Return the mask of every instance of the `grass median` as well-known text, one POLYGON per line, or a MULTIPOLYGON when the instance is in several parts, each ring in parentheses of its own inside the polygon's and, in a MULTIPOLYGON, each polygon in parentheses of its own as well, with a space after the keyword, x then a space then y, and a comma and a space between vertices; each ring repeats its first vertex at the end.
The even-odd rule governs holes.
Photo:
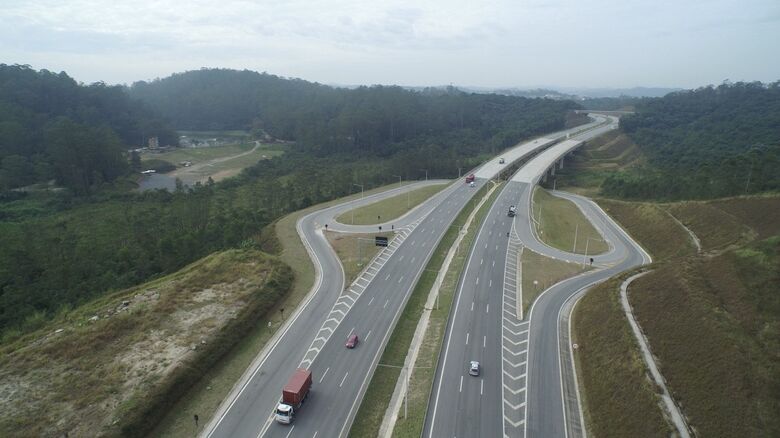
POLYGON ((571 201, 551 195, 548 191, 536 187, 533 198, 533 214, 538 236, 544 243, 560 250, 582 254, 587 254, 591 255, 606 252, 609 248, 599 233, 576 205, 571 201))
POLYGON ((337 217, 336 221, 344 224, 367 225, 390 221, 399 218, 417 206, 445 188, 449 184, 436 184, 417 189, 360 207, 346 212, 337 217))
POLYGON ((328 231, 326 236, 330 244, 334 249, 344 269, 345 277, 345 284, 350 285, 359 274, 380 250, 382 248, 375 246, 374 240, 375 236, 387 237, 390 241, 395 233, 390 232, 363 234, 355 234, 334 232, 328 231))
POLYGON ((534 301, 542 291, 558 282, 583 272, 591 268, 574 263, 571 263, 547 257, 525 248, 522 253, 520 260, 522 267, 521 271, 523 315, 526 315, 534 301))
MULTIPOLYGON (((440 241, 415 288, 393 332, 361 404, 360 409, 350 432, 350 436, 360 437, 377 435, 399 376, 417 325, 422 314, 427 297, 447 254, 457 237, 460 227, 464 225, 470 213, 488 191, 488 186, 483 186, 461 211, 440 241)), ((455 285, 470 243, 467 239, 473 239, 474 229, 470 228, 470 232, 465 238, 460 252, 453 262, 440 291, 439 310, 432 310, 430 324, 425 336, 416 367, 426 367, 417 369, 412 374, 412 389, 409 400, 411 415, 406 424, 396 423, 396 435, 409 426, 419 436, 422 426, 436 362, 441 344, 441 338, 451 303, 455 285)), ((472 227, 481 220, 472 222, 472 227)), ((483 215, 488 212, 485 208, 483 215)))

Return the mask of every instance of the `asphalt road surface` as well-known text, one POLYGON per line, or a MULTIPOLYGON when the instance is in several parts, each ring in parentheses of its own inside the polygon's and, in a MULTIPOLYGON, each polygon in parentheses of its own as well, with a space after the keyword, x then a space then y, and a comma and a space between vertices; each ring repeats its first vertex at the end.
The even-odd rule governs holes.
POLYGON ((581 436, 580 408, 568 344, 568 326, 561 326, 562 316, 568 317, 573 297, 594 284, 633 267, 650 262, 649 257, 597 206, 586 198, 559 192, 554 193, 576 203, 599 232, 598 238, 609 242, 610 249, 605 253, 586 257, 552 248, 539 241, 531 225, 531 189, 549 167, 578 144, 617 126, 613 118, 597 128, 552 146, 526 163, 505 186, 492 207, 476 238, 460 282, 438 366, 423 435, 433 437, 526 437, 581 436), (592 256, 596 269, 558 284, 543 292, 527 315, 523 315, 517 303, 516 289, 520 278, 516 262, 518 253, 525 248, 572 263, 589 264, 592 256), (480 361, 483 373, 478 377, 468 375, 468 363, 472 360, 480 361), (510 204, 518 207, 516 216, 510 219, 507 214, 510 204))
MULTIPOLYGON (((389 336, 415 284, 438 242, 461 209, 486 180, 479 178, 474 189, 459 181, 394 223, 383 224, 383 232, 389 224, 397 233, 389 247, 378 254, 361 276, 350 286, 346 288, 342 267, 322 234, 325 223, 329 229, 348 232, 378 231, 378 226, 353 227, 335 223, 333 217, 352 208, 403 192, 404 188, 393 190, 310 214, 299 220, 298 229, 314 263, 318 274, 312 291, 256 359, 206 428, 202 435, 212 437, 307 436, 333 437, 346 435, 389 336), (312 369, 314 383, 309 397, 293 424, 286 426, 274 423, 271 415, 280 399, 282 388, 297 367, 312 369), (351 332, 359 334, 361 341, 355 350, 347 350, 343 344, 351 332)), ((509 160, 502 166, 494 166, 497 172, 513 163, 509 160)), ((560 138, 566 135, 565 131, 547 137, 560 138)), ((492 169, 487 177, 494 177, 492 169)), ((528 148, 527 143, 517 147, 528 148)))

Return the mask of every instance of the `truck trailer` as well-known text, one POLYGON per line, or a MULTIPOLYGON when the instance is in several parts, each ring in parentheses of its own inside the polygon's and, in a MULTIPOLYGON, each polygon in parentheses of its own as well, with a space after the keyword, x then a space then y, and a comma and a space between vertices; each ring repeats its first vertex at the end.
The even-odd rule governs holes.
POLYGON ((296 411, 305 400, 312 386, 312 374, 310 370, 299 368, 291 377, 288 382, 284 387, 282 393, 282 401, 277 407, 275 414, 276 421, 283 424, 289 424, 293 422, 296 411))

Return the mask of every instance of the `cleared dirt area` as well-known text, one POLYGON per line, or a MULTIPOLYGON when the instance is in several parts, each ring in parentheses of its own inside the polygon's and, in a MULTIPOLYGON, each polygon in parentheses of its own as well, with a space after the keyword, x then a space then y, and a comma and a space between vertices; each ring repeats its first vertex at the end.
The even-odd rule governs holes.
POLYGON ((1 349, 0 358, 0 436, 58 436, 66 433, 71 436, 137 436, 146 434, 163 412, 194 381, 234 344, 239 337, 275 302, 287 293, 292 277, 289 268, 273 258, 255 250, 230 250, 207 257, 170 276, 92 302, 62 316, 45 328, 1 349))

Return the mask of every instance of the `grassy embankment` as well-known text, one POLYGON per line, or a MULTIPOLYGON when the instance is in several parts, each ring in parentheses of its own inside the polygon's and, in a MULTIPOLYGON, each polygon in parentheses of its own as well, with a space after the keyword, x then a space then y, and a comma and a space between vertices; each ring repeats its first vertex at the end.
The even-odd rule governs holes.
MULTIPOLYGON (((351 437, 377 436, 398 379, 415 330, 423 311, 429 293, 449 249, 457 238, 459 227, 465 223, 469 215, 487 192, 488 186, 483 186, 467 204, 441 239, 410 297, 390 338, 368 388, 350 432, 351 437)), ((454 259, 440 289, 439 308, 431 311, 429 324, 411 379, 409 399, 409 420, 398 419, 393 436, 419 436, 421 430, 436 364, 455 288, 464 262, 476 230, 499 191, 500 187, 493 192, 493 196, 486 202, 462 243, 463 247, 454 259)))
POLYGON ((345 212, 336 218, 336 221, 344 224, 367 225, 390 221, 402 216, 430 197, 447 187, 447 184, 437 184, 416 189, 409 192, 401 194, 345 212))
MULTIPOLYGON (((780 402, 776 390, 780 385, 777 350, 780 337, 777 322, 780 311, 776 290, 780 275, 778 259, 778 237, 780 224, 774 219, 780 215, 780 196, 765 196, 708 201, 661 204, 598 200, 599 204, 654 256, 653 272, 632 283, 628 294, 637 319, 649 341, 671 393, 696 431, 703 436, 771 436, 779 433, 780 402), (670 213, 695 233, 701 242, 703 253, 698 255, 687 233, 670 217, 670 213)), ((585 296, 576 309, 574 319, 575 341, 581 346, 576 357, 588 430, 596 436, 668 436, 670 427, 658 405, 656 389, 647 377, 644 365, 619 302, 619 284, 626 275, 595 288, 585 296)))
POLYGON ((649 274, 637 280, 631 287, 629 296, 637 319, 648 339, 673 396, 681 406, 691 425, 702 436, 780 436, 780 324, 780 298, 777 287, 780 282, 780 222, 767 222, 767 217, 780 217, 780 196, 756 198, 739 198, 702 202, 675 203, 665 207, 682 216, 681 220, 701 239, 704 255, 664 260, 649 274))
POLYGON ((386 232, 367 234, 352 234, 332 232, 330 231, 325 233, 329 242, 334 249, 344 269, 345 277, 345 284, 349 285, 382 248, 375 246, 374 239, 375 236, 380 236, 387 237, 391 242, 394 232, 386 232))
MULTIPOLYGON (((247 249, 215 253, 194 263, 171 275, 100 298, 59 316, 41 329, 3 347, 0 356, 0 379, 3 383, 0 395, 0 436, 57 436, 67 433, 71 436, 144 436, 174 402, 258 322, 258 315, 263 315, 288 291, 293 279, 290 269, 273 256, 247 249)), ((193 423, 187 433, 196 432, 193 423)))
MULTIPOLYGON (((194 384, 191 388, 169 412, 154 434, 170 437, 191 437, 193 432, 193 413, 198 413, 201 419, 201 426, 212 416, 220 404, 254 359, 276 332, 283 322, 281 309, 286 309, 283 316, 288 317, 306 296, 314 283, 315 269, 297 232, 296 225, 298 219, 314 211, 360 197, 360 193, 351 196, 316 205, 285 216, 264 229, 261 237, 264 250, 278 255, 280 260, 292 268, 294 275, 291 291, 287 296, 277 302, 267 313, 265 323, 257 325, 252 331, 248 332, 241 342, 200 380, 194 384)), ((389 185, 366 191, 366 195, 377 193, 393 188, 389 185)))
POLYGON ((590 255, 602 253, 609 249, 608 245, 590 222, 576 205, 568 200, 554 196, 545 190, 537 187, 534 191, 533 200, 533 213, 537 236, 546 244, 564 251, 590 255))
POLYGON ((642 162, 644 158, 639 149, 627 136, 619 131, 612 131, 587 142, 582 148, 576 151, 572 158, 567 158, 563 169, 556 170, 556 187, 561 190, 577 193, 586 196, 596 196, 602 183, 609 173, 636 165, 642 162))
POLYGON ((526 315, 534 301, 543 290, 561 281, 590 269, 581 265, 549 258, 525 248, 520 257, 519 263, 522 264, 521 271, 523 315, 526 315))

